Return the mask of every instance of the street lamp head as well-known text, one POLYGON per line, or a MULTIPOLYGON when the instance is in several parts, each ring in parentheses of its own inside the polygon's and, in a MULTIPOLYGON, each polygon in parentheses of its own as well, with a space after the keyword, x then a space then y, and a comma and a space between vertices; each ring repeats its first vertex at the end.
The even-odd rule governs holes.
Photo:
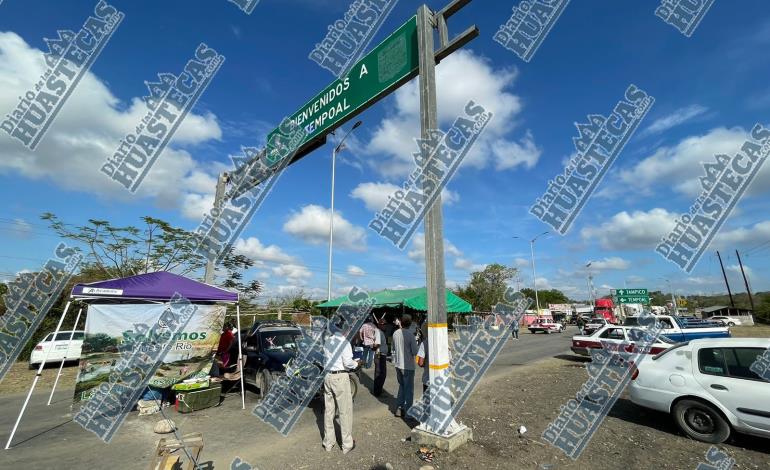
POLYGON ((354 129, 358 128, 362 123, 362 121, 360 120, 358 121, 353 125, 351 130, 354 129))

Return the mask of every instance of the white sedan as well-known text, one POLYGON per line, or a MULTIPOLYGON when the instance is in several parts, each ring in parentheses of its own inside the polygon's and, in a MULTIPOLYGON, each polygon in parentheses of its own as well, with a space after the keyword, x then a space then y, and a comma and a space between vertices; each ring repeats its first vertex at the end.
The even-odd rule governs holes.
POLYGON ((693 439, 711 443, 725 442, 733 430, 770 439, 770 380, 767 375, 761 376, 752 370, 752 366, 770 347, 770 339, 748 338, 704 338, 677 345, 640 364, 632 377, 630 388, 630 400, 638 405, 671 414, 681 430, 693 439))
POLYGON ((706 318, 706 320, 711 321, 715 321, 720 322, 727 326, 741 326, 742 324, 741 320, 737 318, 726 316, 716 316, 712 317, 706 318))
POLYGON ((84 337, 84 331, 75 331, 73 336, 72 331, 59 331, 56 336, 56 340, 53 340, 53 333, 49 333, 43 340, 36 345, 31 354, 28 368, 33 369, 46 359, 46 363, 59 362, 63 359, 70 361, 80 360, 81 354, 81 349, 84 337), (70 345, 70 336, 72 336, 72 340, 70 345))
MULTIPOLYGON (((590 349, 603 349, 605 344, 620 348, 627 352, 639 352, 640 350, 633 338, 640 338, 641 334, 632 336, 629 332, 640 328, 633 326, 621 326, 608 324, 588 335, 576 335, 572 337, 572 343, 571 350, 576 354, 586 356, 590 356, 590 349)), ((651 344, 644 351, 645 354, 657 354, 672 346, 677 343, 661 335, 651 344)))

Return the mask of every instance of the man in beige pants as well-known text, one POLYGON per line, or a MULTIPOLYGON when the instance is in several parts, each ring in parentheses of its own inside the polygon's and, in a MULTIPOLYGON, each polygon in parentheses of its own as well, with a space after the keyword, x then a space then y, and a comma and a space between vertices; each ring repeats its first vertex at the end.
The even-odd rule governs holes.
POLYGON ((324 346, 324 351, 327 374, 324 380, 324 397, 325 405, 323 446, 328 453, 333 449, 336 439, 334 425, 335 412, 339 412, 339 422, 341 431, 342 443, 341 447, 344 455, 355 448, 355 442, 352 437, 352 422, 353 418, 352 401, 352 395, 348 373, 348 369, 355 369, 360 364, 353 359, 352 347, 340 330, 326 338, 324 346), (332 360, 341 347, 342 351, 333 362, 332 360))

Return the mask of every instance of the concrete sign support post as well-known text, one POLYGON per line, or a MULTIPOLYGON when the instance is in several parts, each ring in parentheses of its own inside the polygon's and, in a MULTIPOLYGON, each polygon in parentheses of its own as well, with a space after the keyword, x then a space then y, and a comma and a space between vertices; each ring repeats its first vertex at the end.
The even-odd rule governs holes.
MULTIPOLYGON (((214 203, 214 207, 219 208, 223 207, 226 187, 228 180, 228 173, 222 173, 219 177, 217 183, 214 203)), ((208 260, 205 267, 204 282, 208 284, 213 284, 215 268, 214 260, 208 260)))
MULTIPOLYGON (((442 387, 448 387, 449 379, 449 363, 445 272, 444 267, 444 248, 441 198, 440 194, 427 212, 424 223, 425 253, 428 311, 428 343, 429 377, 431 387, 436 387, 437 379, 441 378, 442 387)), ((419 80, 421 115, 421 136, 424 141, 429 141, 431 131, 438 129, 436 86, 435 74, 436 58, 434 47, 434 29, 438 29, 442 49, 449 45, 448 30, 445 20, 471 0, 453 2, 435 15, 424 5, 419 8, 417 15, 417 23, 419 62, 419 80)), ((453 421, 443 434, 439 434, 426 423, 421 423, 414 431, 419 442, 431 443, 440 448, 451 450, 467 441, 471 434, 468 428, 453 421)), ((436 403, 431 402, 430 410, 431 422, 440 422, 446 413, 439 410, 436 403)), ((422 144, 423 160, 427 160, 430 147, 422 144)))

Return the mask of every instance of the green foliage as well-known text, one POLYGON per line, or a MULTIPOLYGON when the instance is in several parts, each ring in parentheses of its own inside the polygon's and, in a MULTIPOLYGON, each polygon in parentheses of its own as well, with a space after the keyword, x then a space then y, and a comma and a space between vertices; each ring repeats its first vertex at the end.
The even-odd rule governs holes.
POLYGON ((455 294, 470 303, 473 307, 474 311, 486 312, 491 311, 492 307, 499 302, 503 301, 505 291, 509 282, 515 275, 518 270, 499 264, 492 264, 485 267, 483 271, 472 273, 469 283, 465 286, 458 287, 455 291, 455 294))
MULTIPOLYGON (((562 292, 556 289, 551 289, 549 290, 538 290, 537 295, 541 309, 548 308, 548 304, 558 304, 571 303, 570 299, 562 292)), ((525 288, 520 291, 527 297, 532 299, 533 303, 531 308, 535 309, 535 294, 533 289, 525 288)))

